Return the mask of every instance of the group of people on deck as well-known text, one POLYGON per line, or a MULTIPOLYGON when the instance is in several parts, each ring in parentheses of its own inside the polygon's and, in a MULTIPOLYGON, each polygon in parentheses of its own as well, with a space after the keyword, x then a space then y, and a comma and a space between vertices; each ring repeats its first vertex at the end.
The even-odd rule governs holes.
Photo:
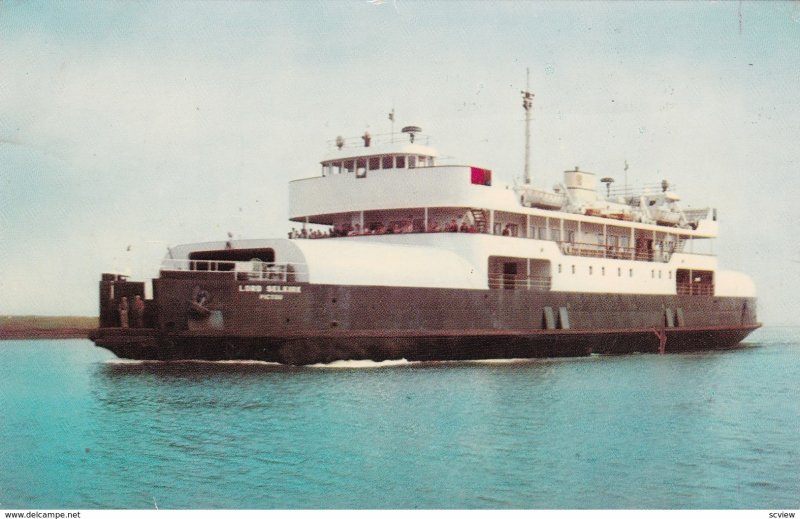
POLYGON ((478 228, 473 224, 469 224, 465 218, 459 226, 455 218, 442 225, 435 221, 430 221, 426 230, 422 225, 415 227, 411 220, 400 222, 394 222, 388 225, 381 222, 366 226, 362 229, 361 225, 357 223, 353 225, 347 224, 337 224, 325 231, 303 229, 299 231, 293 228, 288 234, 288 239, 310 239, 353 236, 394 234, 433 232, 448 232, 479 233, 478 228))
POLYGON ((134 325, 133 327, 140 328, 144 327, 144 319, 145 303, 140 295, 136 295, 133 304, 129 306, 128 298, 123 296, 117 308, 119 315, 120 327, 125 328, 129 328, 131 315, 132 313, 134 325))

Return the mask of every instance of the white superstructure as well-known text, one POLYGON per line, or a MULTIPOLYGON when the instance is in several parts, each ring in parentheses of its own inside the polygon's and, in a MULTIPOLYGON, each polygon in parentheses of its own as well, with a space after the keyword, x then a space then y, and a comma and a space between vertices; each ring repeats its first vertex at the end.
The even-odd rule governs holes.
MULTIPOLYGON (((321 162, 321 175, 290 182, 290 219, 299 224, 286 240, 255 240, 187 245, 173 249, 167 268, 189 268, 188 262, 199 251, 232 246, 237 249, 269 250, 297 281, 326 284, 480 289, 503 288, 559 292, 668 295, 683 294, 755 297, 755 287, 749 277, 738 272, 720 271, 711 245, 719 230, 715 209, 682 211, 666 180, 649 192, 600 195, 597 176, 576 167, 565 172, 563 181, 550 191, 528 184, 510 186, 494 184, 491 170, 468 165, 438 165, 436 150, 414 138, 422 130, 408 126, 403 132, 411 135, 377 139, 366 134, 357 140, 337 138, 334 150, 321 162)), ((237 263, 235 270, 249 271, 262 268, 247 261, 237 263)), ((607 187, 614 179, 602 178, 607 187)))

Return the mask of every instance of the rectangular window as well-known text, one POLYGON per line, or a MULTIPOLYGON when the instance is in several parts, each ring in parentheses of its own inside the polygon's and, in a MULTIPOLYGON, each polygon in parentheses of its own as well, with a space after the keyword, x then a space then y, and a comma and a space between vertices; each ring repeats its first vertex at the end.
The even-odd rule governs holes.
POLYGON ((365 158, 361 158, 356 161, 356 178, 362 178, 366 177, 366 168, 367 162, 365 158))
POLYGON ((382 168, 385 169, 392 169, 393 167, 393 156, 389 155, 390 156, 383 156, 382 159, 382 168))
POLYGON ((517 224, 506 224, 502 234, 506 236, 518 237, 518 228, 517 224))
POLYGON ((380 167, 380 157, 370 157, 368 161, 368 169, 371 171, 378 170, 380 167))
POLYGON ((347 160, 343 162, 343 168, 346 172, 351 173, 354 171, 354 161, 352 160, 347 160))
POLYGON ((396 168, 400 169, 404 169, 406 167, 405 164, 405 156, 397 156, 396 159, 396 168))
POLYGON ((416 156, 412 156, 414 155, 408 157, 408 167, 411 168, 415 168, 416 166, 416 156))

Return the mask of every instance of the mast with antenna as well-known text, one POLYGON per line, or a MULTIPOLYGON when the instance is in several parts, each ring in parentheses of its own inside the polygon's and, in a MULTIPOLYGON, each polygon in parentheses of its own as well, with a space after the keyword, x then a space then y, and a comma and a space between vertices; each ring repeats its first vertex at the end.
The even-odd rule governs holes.
POLYGON ((390 142, 394 143, 394 130, 395 110, 393 105, 391 112, 388 115, 388 117, 391 122, 391 140, 390 142))
POLYGON ((526 113, 525 149, 524 178, 524 183, 529 185, 531 180, 530 173, 529 161, 530 159, 530 125, 532 109, 532 105, 534 94, 530 93, 529 78, 529 68, 526 68, 526 90, 521 92, 523 99, 523 107, 526 113))
POLYGON ((625 160, 624 165, 625 178, 624 179, 625 184, 624 189, 624 195, 627 199, 628 193, 628 176, 627 172, 629 168, 629 166, 627 160, 625 160))

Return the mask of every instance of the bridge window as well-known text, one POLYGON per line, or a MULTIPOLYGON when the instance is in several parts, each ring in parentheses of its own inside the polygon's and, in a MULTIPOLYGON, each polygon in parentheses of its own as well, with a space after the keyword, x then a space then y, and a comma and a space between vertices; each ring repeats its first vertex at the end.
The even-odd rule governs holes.
POLYGON ((382 156, 382 168, 385 169, 392 169, 393 167, 393 161, 394 157, 390 155, 386 156, 382 156))
POLYGON ((371 172, 372 171, 380 169, 380 162, 381 158, 379 157, 370 157, 368 161, 368 168, 371 172))
POLYGON ((396 161, 396 168, 400 169, 404 169, 406 167, 405 164, 405 156, 397 156, 395 157, 396 161))
POLYGON ((416 161, 417 157, 412 155, 408 157, 408 163, 409 161, 408 167, 411 168, 415 168, 416 166, 416 161))
POLYGON ((329 176, 341 173, 341 162, 332 162, 328 163, 323 163, 322 168, 322 176, 329 176))
POLYGON ((366 170, 367 162, 365 158, 361 158, 356 161, 356 178, 362 178, 366 177, 366 170))

